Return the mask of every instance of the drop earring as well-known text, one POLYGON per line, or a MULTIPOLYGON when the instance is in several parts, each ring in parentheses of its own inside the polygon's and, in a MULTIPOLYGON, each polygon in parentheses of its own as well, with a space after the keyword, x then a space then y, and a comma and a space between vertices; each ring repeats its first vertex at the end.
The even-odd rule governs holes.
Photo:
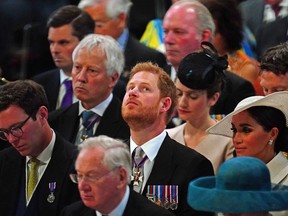
POLYGON ((274 141, 271 139, 268 141, 268 145, 272 145, 274 141))

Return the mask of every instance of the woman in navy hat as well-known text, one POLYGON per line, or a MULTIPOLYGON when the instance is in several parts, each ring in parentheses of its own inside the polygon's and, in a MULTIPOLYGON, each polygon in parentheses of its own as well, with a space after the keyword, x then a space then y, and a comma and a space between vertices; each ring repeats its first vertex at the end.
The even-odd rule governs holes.
POLYGON ((181 62, 179 66, 176 83, 178 99, 177 111, 179 116, 185 123, 179 126, 166 130, 171 138, 199 152, 209 159, 213 165, 214 171, 216 174, 220 165, 227 159, 231 158, 233 155, 233 147, 231 139, 223 136, 207 134, 205 130, 217 123, 216 120, 209 115, 210 109, 218 101, 225 78, 225 71, 228 65, 227 59, 224 57, 218 56, 217 52, 211 43, 207 42, 202 42, 202 51, 198 52, 194 52, 186 56, 181 62))
POLYGON ((202 177, 190 182, 188 192, 188 202, 190 206, 197 210, 212 212, 222 213, 226 216, 260 216, 281 215, 287 215, 287 213, 278 211, 288 210, 288 186, 276 185, 271 184, 270 175, 269 171, 264 162, 256 158, 243 156, 231 159, 223 163, 220 168, 217 176, 209 177, 202 177))

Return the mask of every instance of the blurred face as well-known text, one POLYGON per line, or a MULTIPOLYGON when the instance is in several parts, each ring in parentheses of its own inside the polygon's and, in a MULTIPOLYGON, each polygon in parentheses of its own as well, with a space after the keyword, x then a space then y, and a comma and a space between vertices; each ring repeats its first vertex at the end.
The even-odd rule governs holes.
POLYGON ((110 94, 118 78, 118 73, 114 73, 112 76, 108 76, 105 64, 106 60, 105 54, 99 48, 95 48, 92 52, 84 48, 79 50, 75 56, 75 59, 72 71, 72 77, 73 89, 75 96, 81 101, 83 106, 87 109, 94 107, 100 103, 107 98, 110 94))
POLYGON ((112 171, 107 169, 102 162, 104 155, 104 151, 102 148, 96 147, 98 148, 86 149, 81 150, 78 156, 75 167, 78 176, 81 176, 81 180, 78 180, 78 187, 80 194, 82 200, 85 205, 90 208, 95 209, 103 213, 110 213, 111 210, 117 206, 113 203, 121 201, 122 192, 119 192, 120 188, 123 190, 123 187, 126 187, 125 182, 123 185, 123 180, 127 181, 120 173, 120 168, 112 171))
POLYGON ((177 109, 179 116, 182 120, 193 122, 197 119, 201 119, 206 118, 209 116, 209 112, 211 107, 211 103, 213 103, 213 101, 208 99, 207 96, 207 91, 205 90, 194 90, 189 88, 184 85, 177 79, 176 82, 177 93, 178 99, 178 105, 177 109))
POLYGON ((79 39, 75 36, 72 35, 72 26, 69 24, 63 26, 55 28, 51 27, 49 28, 48 35, 48 40, 50 44, 50 51, 55 64, 58 68, 63 69, 66 74, 70 76, 73 64, 72 59, 72 53, 74 49, 78 44, 79 43, 79 39))
POLYGON ((123 31, 125 27, 126 17, 123 13, 117 17, 112 19, 106 14, 105 7, 103 4, 96 4, 98 5, 90 6, 84 8, 84 11, 88 13, 92 18, 95 22, 95 33, 97 34, 108 35, 112 37, 117 40, 119 38, 123 31))
POLYGON ((19 126, 23 132, 22 136, 16 137, 9 133, 6 137, 11 145, 23 156, 38 156, 46 147, 44 143, 42 137, 43 131, 43 124, 44 120, 41 118, 39 113, 42 112, 47 117, 49 111, 43 110, 42 106, 37 112, 35 121, 25 113, 23 109, 17 106, 12 105, 5 110, 0 112, 0 129, 3 130, 3 129, 10 130, 14 128, 19 126))
POLYGON ((267 95, 276 92, 283 91, 287 91, 288 89, 288 73, 287 73, 284 75, 277 75, 274 73, 270 71, 263 71, 261 74, 260 85, 261 85, 263 89, 264 95, 267 95))
POLYGON ((135 74, 130 80, 127 85, 126 89, 126 93, 123 100, 122 107, 122 115, 124 119, 129 125, 132 128, 141 128, 149 126, 155 122, 159 115, 161 105, 160 92, 157 83, 159 78, 157 74, 149 73, 151 72, 142 71, 135 74))
POLYGON ((268 161, 274 157, 275 153, 273 149, 274 145, 269 145, 268 142, 271 139, 275 140, 276 138, 273 129, 269 132, 264 131, 263 127, 256 122, 250 115, 247 111, 242 111, 232 117, 232 123, 231 121, 232 126, 233 136, 233 144, 236 150, 237 156, 249 156, 258 158, 266 163, 268 157, 269 159, 268 161))
POLYGON ((194 9, 185 8, 182 4, 182 6, 173 6, 169 9, 165 15, 163 22, 164 37, 164 41, 166 52, 166 57, 169 62, 177 69, 181 60, 187 55, 192 52, 200 49, 200 45, 204 38, 200 35, 197 32, 196 26, 197 22, 194 9))

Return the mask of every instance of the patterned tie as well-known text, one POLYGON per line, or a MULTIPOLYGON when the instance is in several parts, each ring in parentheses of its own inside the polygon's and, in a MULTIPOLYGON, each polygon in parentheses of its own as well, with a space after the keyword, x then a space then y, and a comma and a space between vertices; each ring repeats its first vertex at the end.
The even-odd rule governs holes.
POLYGON ((70 106, 72 104, 73 94, 72 84, 72 80, 67 79, 62 83, 64 83, 66 91, 65 95, 64 96, 61 104, 61 108, 64 108, 70 106))
POLYGON ((82 132, 82 140, 84 140, 88 138, 93 136, 93 132, 94 124, 98 121, 100 120, 100 116, 92 111, 84 111, 82 114, 82 124, 84 128, 84 130, 82 132))
POLYGON ((38 172, 37 172, 39 164, 39 160, 35 158, 31 158, 30 161, 30 168, 28 182, 27 191, 27 195, 29 201, 34 190, 37 184, 38 180, 38 172))
POLYGON ((135 152, 133 163, 134 164, 133 169, 133 188, 135 192, 141 193, 141 190, 144 179, 144 164, 145 162, 148 158, 140 146, 139 146, 134 150, 135 152))

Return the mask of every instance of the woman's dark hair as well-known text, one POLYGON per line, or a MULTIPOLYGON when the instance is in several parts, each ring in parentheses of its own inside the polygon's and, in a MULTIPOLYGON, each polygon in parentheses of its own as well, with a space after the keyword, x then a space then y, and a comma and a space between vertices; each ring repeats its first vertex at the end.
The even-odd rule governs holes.
POLYGON ((269 132, 274 127, 278 128, 279 131, 278 136, 275 141, 274 150, 277 154, 280 151, 288 151, 288 129, 286 125, 286 118, 283 112, 277 109, 272 107, 262 106, 258 106, 247 109, 247 111, 255 121, 263 127, 264 131, 269 132))
POLYGON ((197 0, 207 7, 213 18, 216 26, 216 32, 220 33, 224 39, 225 43, 225 48, 230 52, 236 51, 242 47, 242 43, 244 35, 243 32, 243 23, 241 13, 237 5, 237 1, 233 0, 197 0))
POLYGON ((227 56, 219 56, 216 50, 212 44, 208 42, 201 42, 202 51, 198 52, 194 52, 188 55, 180 62, 177 75, 181 83, 189 88, 194 89, 207 90, 207 95, 209 99, 217 92, 221 92, 224 84, 225 76, 225 71, 228 66, 227 56))

